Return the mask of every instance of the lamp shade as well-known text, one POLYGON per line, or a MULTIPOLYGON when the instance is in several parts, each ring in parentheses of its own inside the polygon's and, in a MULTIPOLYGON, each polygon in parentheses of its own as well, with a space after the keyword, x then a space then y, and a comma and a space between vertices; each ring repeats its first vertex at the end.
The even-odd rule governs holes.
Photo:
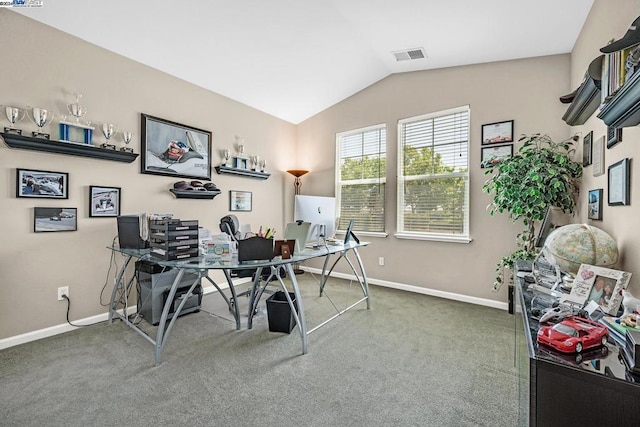
POLYGON ((287 170, 288 173, 298 178, 308 173, 310 171, 306 170, 287 170))

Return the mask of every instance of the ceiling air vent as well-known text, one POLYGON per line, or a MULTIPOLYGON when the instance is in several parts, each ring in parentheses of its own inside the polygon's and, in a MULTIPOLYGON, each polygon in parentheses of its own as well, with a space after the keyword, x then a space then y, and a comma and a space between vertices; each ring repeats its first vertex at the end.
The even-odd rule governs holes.
POLYGON ((416 48, 412 49, 405 50, 392 52, 396 59, 396 61, 414 60, 419 59, 424 59, 426 56, 423 48, 416 48))

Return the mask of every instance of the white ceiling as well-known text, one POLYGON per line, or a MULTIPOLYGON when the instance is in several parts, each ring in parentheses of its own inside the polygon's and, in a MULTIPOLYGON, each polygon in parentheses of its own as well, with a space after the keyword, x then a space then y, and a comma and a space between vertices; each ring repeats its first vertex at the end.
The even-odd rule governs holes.
POLYGON ((304 120, 393 73, 438 68, 571 52, 594 0, 223 0, 45 0, 41 8, 17 8, 13 10, 92 43, 258 109, 295 124, 304 120), (397 63, 391 52, 423 47, 428 58, 397 63))

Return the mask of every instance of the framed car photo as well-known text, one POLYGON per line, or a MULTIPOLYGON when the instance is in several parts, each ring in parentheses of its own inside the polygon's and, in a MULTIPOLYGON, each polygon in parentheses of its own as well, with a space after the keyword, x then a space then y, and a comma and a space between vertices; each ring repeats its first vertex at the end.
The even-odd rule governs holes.
POLYGON ((211 175, 212 132, 184 125, 144 114, 141 114, 141 173, 196 179, 211 180, 211 175))
POLYGON ((121 209, 121 188, 114 187, 90 186, 89 193, 89 217, 116 217, 120 215, 121 209))
POLYGON ((46 171, 26 169, 17 169, 16 178, 16 197, 35 198, 68 199, 68 174, 63 172, 46 171))
POLYGON ((77 208, 40 207, 34 207, 34 233, 44 232, 77 231, 77 208))

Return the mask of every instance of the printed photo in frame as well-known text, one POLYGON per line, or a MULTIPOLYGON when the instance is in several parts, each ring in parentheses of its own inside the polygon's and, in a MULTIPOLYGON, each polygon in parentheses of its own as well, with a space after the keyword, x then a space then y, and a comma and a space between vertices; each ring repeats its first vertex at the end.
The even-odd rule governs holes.
POLYGON ((595 302, 604 313, 615 316, 622 302, 622 290, 627 290, 631 277, 631 273, 602 267, 585 264, 581 264, 575 279, 571 292, 568 296, 561 297, 561 301, 569 301, 584 305, 591 301, 595 302))
POLYGON ((481 168, 489 168, 495 166, 505 159, 513 156, 513 145, 509 144, 510 145, 501 145, 485 147, 481 147, 481 168))
POLYGON ((592 145, 593 131, 591 131, 586 135, 584 136, 583 141, 583 168, 592 164, 592 145))
POLYGON ((77 229, 77 208, 42 207, 34 207, 34 233, 45 232, 76 231, 77 229))
POLYGON ((588 191, 588 218, 592 220, 602 220, 603 196, 603 189, 596 189, 588 191))
POLYGON ((180 124, 145 114, 141 114, 141 173, 148 174, 207 180, 211 180, 212 150, 212 132, 180 124))
POLYGON ((27 169, 16 169, 16 197, 35 198, 64 199, 68 199, 68 173, 62 172, 46 171, 27 169))
POLYGON ((620 142, 622 142, 622 135, 623 129, 621 128, 617 128, 609 126, 607 128, 607 141, 606 145, 608 149, 611 148, 620 142))
POLYGON ((89 217, 116 217, 120 215, 121 209, 121 188, 117 187, 93 186, 93 185, 89 187, 89 217))
POLYGON ((481 137, 482 145, 498 143, 506 143, 514 141, 514 120, 510 120, 508 121, 497 122, 482 125, 481 137))
POLYGON ((230 196, 230 211, 248 212, 252 211, 252 193, 248 191, 238 191, 232 190, 229 192, 230 196))
POLYGON ((599 176, 604 174, 604 158, 605 154, 604 147, 605 146, 604 135, 593 142, 592 153, 593 176, 599 176))
POLYGON ((630 158, 625 158, 609 166, 608 171, 608 205, 612 206, 621 205, 630 205, 630 158))

